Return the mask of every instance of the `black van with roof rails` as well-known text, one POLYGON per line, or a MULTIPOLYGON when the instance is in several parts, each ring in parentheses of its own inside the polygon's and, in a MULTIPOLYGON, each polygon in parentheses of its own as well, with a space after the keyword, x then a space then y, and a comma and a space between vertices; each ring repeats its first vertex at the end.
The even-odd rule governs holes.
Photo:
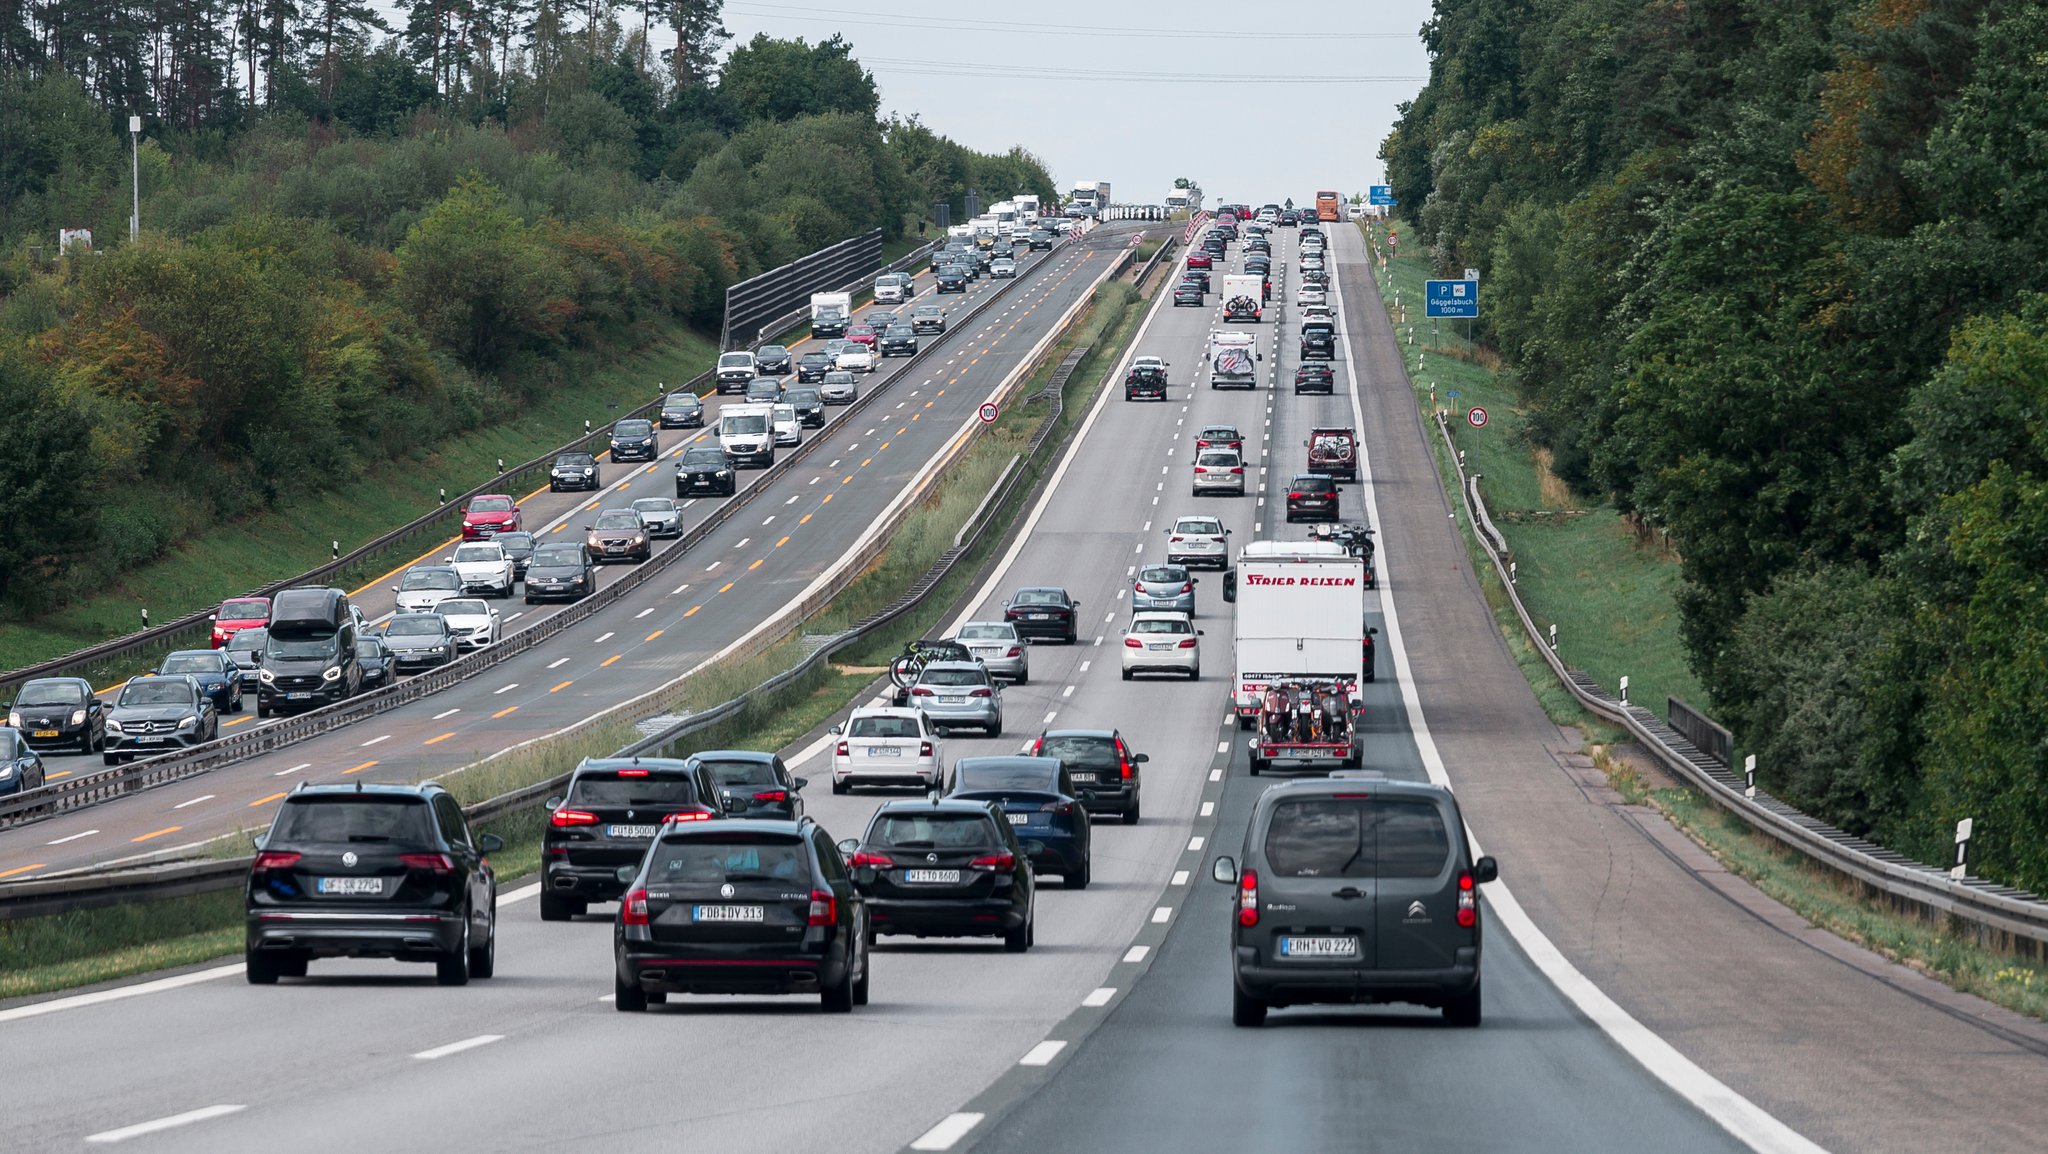
POLYGON ((297 708, 312 708, 347 699, 361 690, 362 670, 358 655, 358 639, 362 626, 361 616, 341 589, 327 587, 298 587, 279 592, 272 599, 270 620, 265 629, 265 647, 257 673, 258 717, 297 708))

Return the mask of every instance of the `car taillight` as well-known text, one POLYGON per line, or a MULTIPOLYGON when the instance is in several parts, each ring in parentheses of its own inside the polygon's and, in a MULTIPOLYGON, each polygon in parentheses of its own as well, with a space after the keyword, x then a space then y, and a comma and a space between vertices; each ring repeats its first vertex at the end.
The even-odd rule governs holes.
POLYGON ((932 743, 928 741, 920 742, 919 757, 932 757, 934 754, 934 748, 932 743))
POLYGON ((1074 810, 1073 804, 1069 802, 1044 803, 1039 807, 1039 812, 1067 815, 1071 814, 1074 810))
POLYGON ((1245 469, 1241 465, 1236 467, 1231 467, 1229 471, 1233 474, 1240 475, 1245 474, 1245 469))
POLYGON ((1133 776, 1133 765, 1126 754, 1120 754, 1120 773, 1122 778, 1127 780, 1133 776))
POLYGON ((788 791, 781 789, 758 791, 753 794, 753 800, 758 803, 785 803, 788 799, 788 791))
POLYGON ((1456 916, 1457 924, 1462 928, 1472 928, 1476 926, 1477 918, 1476 892, 1473 879, 1469 872, 1461 871, 1458 877, 1458 907, 1456 916))
POLYGON ((1143 644, 1140 640, 1134 637, 1126 637, 1124 641, 1125 646, 1131 648, 1142 648, 1143 644))
POLYGON ((1185 649, 1196 648, 1197 642, 1195 638, 1187 638, 1182 640, 1178 644, 1178 648, 1185 649))
POLYGON ((813 927, 831 926, 836 924, 836 896, 829 891, 814 889, 811 893, 807 925, 813 927))
POLYGON ((911 689, 911 696, 920 697, 931 697, 935 695, 933 689, 921 686, 911 689))
POLYGON ((1015 868, 1015 857, 1011 852, 1005 852, 973 858, 970 863, 970 869, 987 872, 1009 872, 1015 868))
POLYGON ((1013 646, 1009 648, 1006 656, 1012 658, 1020 657, 1022 654, 1022 649, 1018 646, 1013 646))
POLYGON ((846 757, 850 756, 849 749, 849 743, 842 741, 836 745, 836 756, 842 757, 846 757))
POLYGON ((980 698, 988 698, 993 696, 993 690, 988 687, 980 687, 971 690, 969 696, 980 698))
POLYGON ((631 925, 644 926, 649 925, 648 899, 647 890, 636 888, 627 893, 621 902, 620 917, 622 925, 631 925))
POLYGON ((598 817, 590 812, 558 808, 550 815, 550 825, 557 828, 591 825, 596 825, 598 817))
POLYGON ((1183 587, 1181 591, 1183 593, 1192 593, 1194 590, 1194 585, 1192 581, 1188 581, 1183 587))
POLYGON ((717 815, 707 810, 700 809, 696 810, 672 812, 663 818, 663 823, 675 823, 705 821, 711 820, 717 815))
POLYGON ((1247 870, 1241 876, 1240 883, 1238 921, 1240 925, 1246 927, 1256 926, 1258 922, 1258 903, 1257 876, 1255 872, 1247 870))
POLYGON ((455 864, 449 855, 441 853, 405 853, 399 855, 400 863, 409 869, 426 870, 436 874, 451 874, 454 870, 455 864))
POLYGON ((257 854, 252 864, 252 871, 259 873, 275 869, 286 869, 296 865, 303 859, 301 854, 288 851, 262 851, 257 854))
POLYGON ((1300 499, 1306 496, 1305 493, 1298 491, 1290 491, 1287 495, 1289 499, 1300 499))
POLYGON ((643 768, 641 769, 621 769, 616 771, 617 775, 621 777, 645 777, 649 776, 649 771, 643 768))
POLYGON ((1005 610, 1005 615, 1006 619, 1022 618, 1022 611, 1014 608, 1005 610))
POLYGON ((891 869, 896 866, 892 858, 884 854, 867 851, 857 851, 848 860, 848 867, 855 868, 891 869))
POLYGON ((1031 755, 1036 756, 1042 754, 1044 737, 1042 736, 1034 740, 1031 750, 1031 755))

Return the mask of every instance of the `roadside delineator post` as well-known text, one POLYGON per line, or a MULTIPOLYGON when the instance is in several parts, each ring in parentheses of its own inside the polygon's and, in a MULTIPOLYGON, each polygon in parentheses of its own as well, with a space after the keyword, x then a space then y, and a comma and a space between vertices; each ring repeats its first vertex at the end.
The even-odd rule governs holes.
POLYGON ((1955 861, 1949 872, 1951 880, 1961 882, 1967 877, 1967 849, 1973 830, 1973 818, 1965 818, 1958 821, 1955 828, 1955 844, 1956 848, 1955 861))
POLYGON ((1509 578, 1511 586, 1517 584, 1517 563, 1510 560, 1509 567, 1509 578))
POLYGON ((1554 623, 1549 626, 1549 645, 1554 653, 1557 648, 1557 627, 1554 623))
POLYGON ((1755 775, 1756 767, 1756 757, 1753 753, 1745 757, 1744 768, 1746 780, 1745 797, 1753 801, 1756 795, 1755 775))
POLYGON ((339 546, 338 539, 331 539, 331 559, 338 560, 339 552, 339 546))
POLYGON ((1620 695, 1620 702, 1625 708, 1628 704, 1628 692, 1630 683, 1630 679, 1627 675, 1623 675, 1620 679, 1619 685, 1620 695))

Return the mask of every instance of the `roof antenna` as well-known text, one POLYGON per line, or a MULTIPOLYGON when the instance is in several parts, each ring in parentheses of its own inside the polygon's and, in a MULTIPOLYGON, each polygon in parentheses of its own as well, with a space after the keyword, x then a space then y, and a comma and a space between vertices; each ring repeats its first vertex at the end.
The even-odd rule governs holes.
POLYGON ((359 777, 356 783, 356 792, 359 794, 363 792, 363 781, 359 777))

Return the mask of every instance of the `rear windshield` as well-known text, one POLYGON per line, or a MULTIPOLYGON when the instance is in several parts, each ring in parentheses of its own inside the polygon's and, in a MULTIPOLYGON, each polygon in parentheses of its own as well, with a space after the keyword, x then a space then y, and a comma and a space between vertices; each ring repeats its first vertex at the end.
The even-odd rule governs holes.
POLYGON ((418 797, 353 794, 341 796, 304 796, 286 799, 266 844, 274 847, 289 843, 372 843, 433 844, 434 824, 425 799, 418 797))
POLYGON ((1419 878, 1437 876, 1450 858, 1450 840, 1440 809, 1432 802, 1402 799, 1328 798, 1281 802, 1274 807, 1264 847, 1268 865, 1277 875, 1293 877, 1366 877, 1419 878))
POLYGON ((962 640, 1006 640, 1015 638, 1015 629, 1007 624, 970 624, 962 628, 958 635, 962 640))
POLYGON ((1188 634, 1191 628, 1184 618, 1176 617, 1166 618, 1160 617, 1134 619, 1130 632, 1137 634, 1188 634))
POLYGON ((979 686, 987 683, 986 676, 978 670, 955 669, 926 669, 919 679, 922 684, 936 686, 979 686))
POLYGON ((810 873, 801 841, 788 837, 754 837, 727 835, 715 839, 704 837, 664 839, 651 848, 647 877, 654 884, 718 884, 731 881, 808 881, 810 873))
POLYGON ((1187 574, 1184 569, 1174 566, 1152 566, 1140 570, 1138 577, 1139 581, 1164 583, 1187 580, 1187 574))
POLYGON ((1220 467, 1231 467, 1239 464, 1239 459, 1234 450, 1204 451, 1198 456, 1198 464, 1203 466, 1220 467))
POLYGON ((232 600, 224 602, 215 615, 222 620, 266 620, 270 612, 268 600, 254 599, 256 600, 232 600))
POLYGON ((564 804, 571 807, 582 805, 605 807, 650 807, 694 805, 698 800, 694 782, 688 774, 648 770, 641 775, 624 775, 616 771, 597 771, 578 775, 573 781, 564 804))
POLYGON ((582 545, 549 545, 537 548, 532 559, 532 565, 543 567, 551 565, 566 566, 580 566, 585 558, 582 545))
POLYGON ((955 786, 960 789, 1056 791, 1058 783, 1058 776, 1056 767, 1041 767, 1026 765, 980 765, 965 764, 956 766, 955 786))
POLYGON ((1041 755, 1056 758, 1069 767, 1104 769, 1120 767, 1113 740, 1103 737, 1067 736, 1045 738, 1039 751, 1041 755))
POLYGON ((702 763, 708 768, 713 779, 719 786, 777 784, 772 764, 764 761, 750 760, 706 760, 702 763))
POLYGON ((915 814, 884 814, 878 818, 870 836, 870 842, 905 849, 981 848, 998 844, 996 832, 989 817, 972 813, 919 813, 915 814))
POLYGON ((1046 589, 1026 589, 1018 592, 1013 601, 1018 605, 1063 605, 1066 599, 1061 591, 1046 589))
POLYGON ((1298 477, 1293 480, 1291 487, 1296 490, 1307 492, 1333 492, 1335 488, 1334 479, 1324 476, 1308 475, 1298 477))
POLYGON ((1221 535, 1222 530, 1219 522, 1207 520, 1185 519, 1176 524, 1175 533, 1187 534, 1221 535))
POLYGON ((914 719, 904 717, 881 716, 856 718, 851 721, 847 732, 849 737, 876 738, 914 738, 919 736, 918 724, 914 719))

